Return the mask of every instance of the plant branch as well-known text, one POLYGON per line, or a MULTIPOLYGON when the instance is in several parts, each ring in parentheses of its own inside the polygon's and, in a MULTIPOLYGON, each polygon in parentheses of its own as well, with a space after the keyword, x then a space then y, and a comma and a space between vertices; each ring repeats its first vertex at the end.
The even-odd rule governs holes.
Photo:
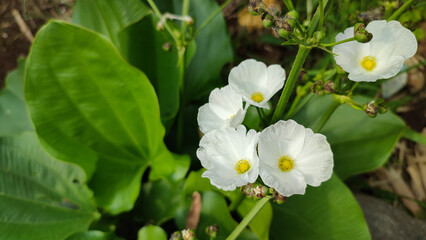
POLYGON ((395 20, 399 18, 406 10, 414 1, 415 0, 409 0, 395 12, 386 20, 388 21, 395 20))
POLYGON ((324 44, 319 44, 322 46, 326 47, 333 46, 344 43, 352 41, 356 40, 355 39, 355 37, 351 37, 353 38, 350 38, 340 41, 332 43, 324 44))
POLYGON ((216 15, 220 13, 232 0, 228 0, 220 6, 219 9, 218 9, 209 16, 200 26, 195 32, 193 36, 193 40, 194 39, 198 36, 202 29, 216 17, 216 15))
MULTIPOLYGON (((148 4, 150 5, 154 12, 157 17, 161 20, 163 17, 161 13, 153 1, 154 0, 147 0, 148 4)), ((166 20, 164 23, 164 25, 166 29, 169 33, 175 42, 176 45, 179 46, 179 41, 177 37, 175 35, 172 29, 168 24, 166 20)))
POLYGON ((288 78, 286 82, 280 98, 279 101, 272 118, 272 124, 278 121, 283 114, 286 106, 294 88, 296 82, 298 78, 298 76, 307 56, 310 52, 310 48, 304 47, 306 46, 299 45, 299 49, 294 62, 288 78))
POLYGON ((244 218, 240 223, 234 230, 226 239, 227 240, 235 240, 244 229, 249 223, 257 214, 263 207, 272 197, 270 196, 266 196, 257 202, 256 204, 244 218))
POLYGON ((342 104, 339 100, 335 99, 334 100, 327 110, 322 116, 319 121, 316 125, 313 130, 315 133, 319 132, 325 124, 329 119, 336 109, 342 104))

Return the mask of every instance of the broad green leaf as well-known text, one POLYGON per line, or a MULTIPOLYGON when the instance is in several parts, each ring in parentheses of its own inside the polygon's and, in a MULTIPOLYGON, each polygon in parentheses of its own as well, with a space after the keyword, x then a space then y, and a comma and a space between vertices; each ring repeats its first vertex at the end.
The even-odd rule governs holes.
POLYGON ((363 214, 357 202, 350 191, 337 176, 333 175, 330 180, 324 182, 318 187, 308 187, 305 195, 296 195, 289 197, 285 203, 281 205, 273 204, 273 219, 270 231, 270 238, 278 240, 284 239, 289 240, 295 239, 338 240, 345 239, 358 240, 364 240, 371 239, 367 225, 364 219, 363 214))
POLYGON ((181 193, 183 185, 183 181, 176 182, 165 179, 160 180, 147 182, 142 187, 140 196, 135 206, 135 210, 134 211, 138 221, 143 222, 148 222, 160 225, 174 216, 181 199, 181 193))
POLYGON ((140 0, 123 0, 119 1, 113 0, 78 0, 73 10, 72 22, 76 24, 87 28, 107 36, 116 45, 118 49, 122 50, 121 42, 119 41, 118 34, 124 29, 130 25, 138 21, 150 13, 150 9, 143 4, 140 0))
POLYGON ((6 78, 6 87, 0 91, 0 136, 9 136, 16 135, 22 132, 27 131, 32 131, 33 127, 28 115, 24 97, 23 86, 24 80, 25 64, 25 60, 23 59, 18 61, 18 68, 9 74, 6 78))
MULTIPOLYGON (((256 235, 260 240, 269 240, 269 231, 273 215, 271 203, 267 203, 257 214, 250 222, 249 225, 250 228, 256 235)), ((246 198, 237 206, 237 211, 242 218, 248 214, 250 210, 254 207, 257 201, 252 199, 246 198)))
POLYGON ((89 230, 91 231, 82 232, 74 234, 70 237, 66 239, 69 240, 122 240, 122 238, 116 237, 113 233, 109 232, 108 233, 100 231, 94 230, 89 230))
POLYGON ((98 216, 92 198, 92 194, 85 185, 85 176, 81 168, 73 164, 63 162, 52 158, 43 150, 33 132, 27 132, 19 135, 0 139, 0 231, 2 239, 18 240, 22 239, 43 240, 52 240, 63 239, 74 233, 87 230, 90 222, 98 216))
POLYGON ((141 177, 146 167, 165 149, 163 141, 164 128, 161 124, 158 104, 155 92, 145 75, 125 62, 111 42, 98 34, 64 22, 52 21, 43 27, 36 37, 27 62, 27 69, 25 91, 29 111, 39 137, 51 148, 59 150, 67 147, 67 152, 87 148, 98 155, 98 160, 86 163, 85 171, 90 174, 96 166, 96 170, 89 183, 95 194, 95 199, 99 206, 114 214, 131 209, 139 193, 141 177))
MULTIPOLYGON (((347 105, 341 105, 334 113, 320 132, 327 136, 327 140, 330 144, 334 155, 334 171, 343 179, 351 175, 369 171, 379 167, 385 163, 390 155, 394 146, 399 139, 405 127, 404 122, 398 117, 391 112, 372 118, 368 117, 364 112, 356 110, 347 105)), ((330 105, 332 101, 332 96, 315 96, 297 113, 294 119, 299 123, 312 128, 330 105)), ((356 101, 363 104, 369 101, 366 97, 355 97, 356 101)))
POLYGON ((155 26, 159 20, 151 14, 128 28, 120 34, 120 40, 123 46, 127 46, 122 52, 123 56, 133 65, 142 70, 148 77, 156 90, 159 100, 162 121, 166 128, 170 128, 179 109, 180 99, 179 95, 180 91, 179 84, 180 70, 178 64, 178 57, 176 47, 172 46, 167 51, 163 49, 164 45, 173 43, 171 38, 166 31, 158 31, 155 26))
POLYGON ((150 225, 142 228, 138 231, 138 240, 166 240, 168 239, 167 236, 166 232, 160 227, 158 226, 150 225))

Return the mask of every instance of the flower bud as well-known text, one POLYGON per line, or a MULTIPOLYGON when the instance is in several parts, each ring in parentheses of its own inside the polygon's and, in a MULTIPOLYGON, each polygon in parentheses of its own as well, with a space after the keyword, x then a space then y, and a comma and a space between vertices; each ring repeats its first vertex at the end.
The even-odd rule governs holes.
POLYGON ((266 18, 262 21, 263 26, 266 28, 271 28, 273 24, 273 23, 270 19, 266 18))
POLYGON ((179 231, 176 231, 171 235, 169 240, 183 240, 182 235, 179 231))
POLYGON ((171 43, 169 42, 167 42, 162 45, 162 49, 165 51, 169 51, 171 47, 171 43))
POLYGON ((322 31, 316 31, 313 35, 313 37, 317 43, 325 37, 325 33, 322 31))
POLYGON ((354 36, 356 40, 357 41, 363 43, 369 42, 372 38, 374 36, 365 29, 365 24, 361 23, 356 23, 354 27, 354 36))
POLYGON ((206 228, 206 233, 211 237, 209 238, 213 238, 213 239, 217 237, 218 227, 215 223, 214 225, 211 225, 206 228))
POLYGON ((320 80, 317 80, 311 87, 311 89, 313 93, 321 96, 324 95, 324 82, 320 80))
POLYGON ((293 10, 291 11, 286 14, 287 18, 297 20, 299 17, 299 15, 297 11, 293 10))
POLYGON ((280 28, 278 31, 278 35, 284 38, 287 38, 290 34, 291 33, 283 28, 280 28))
POLYGON ((379 110, 378 105, 377 107, 374 101, 375 100, 373 100, 368 103, 363 105, 363 108, 365 112, 366 112, 369 117, 373 118, 377 116, 379 110))
POLYGON ((248 5, 248 11, 251 15, 256 16, 263 14, 265 11, 264 9, 260 8, 259 8, 258 4, 258 0, 250 0, 249 4, 248 5))
POLYGON ((183 231, 182 229, 182 234, 183 240, 195 240, 196 238, 195 231, 191 229, 184 229, 183 231))
POLYGON ((280 194, 276 191, 274 191, 273 194, 273 198, 276 203, 280 205, 284 203, 287 198, 287 197, 284 196, 280 194))
POLYGON ((325 93, 326 94, 330 94, 334 93, 335 88, 334 83, 335 82, 329 81, 325 83, 323 88, 325 93))
POLYGON ((284 21, 287 21, 289 25, 290 25, 292 29, 295 27, 296 23, 297 22, 293 19, 287 19, 284 21))

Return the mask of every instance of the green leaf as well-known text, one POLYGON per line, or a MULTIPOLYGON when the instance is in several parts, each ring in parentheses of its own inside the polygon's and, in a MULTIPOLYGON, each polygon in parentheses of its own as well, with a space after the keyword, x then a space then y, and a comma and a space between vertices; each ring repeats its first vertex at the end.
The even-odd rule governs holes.
POLYGON ((118 35, 122 30, 141 19, 152 11, 139 0, 126 0, 122 1, 110 0, 78 0, 73 10, 72 22, 76 24, 87 28, 107 36, 116 45, 118 49, 122 50, 122 42, 119 41, 118 35))
POLYGON ((24 80, 25 64, 25 60, 23 59, 18 61, 18 68, 9 74, 6 78, 6 87, 0 91, 0 136, 9 136, 16 135, 22 132, 27 131, 32 131, 33 129, 32 124, 29 118, 26 105, 25 103, 23 87, 24 80))
POLYGON ((330 180, 323 183, 318 187, 308 187, 305 195, 296 195, 289 197, 285 203, 281 205, 273 204, 274 217, 271 226, 270 237, 277 240, 286 239, 286 240, 299 239, 334 240, 346 239, 357 240, 362 240, 371 239, 367 225, 365 221, 361 210, 355 199, 350 191, 337 176, 333 175, 330 180))
POLYGON ((151 225, 141 228, 138 232, 138 240, 167 240, 167 235, 165 231, 160 227, 158 226, 151 225))
MULTIPOLYGON (((220 74, 223 66, 227 63, 233 60, 233 52, 229 35, 227 31, 225 20, 222 14, 218 14, 200 33, 195 39, 197 50, 185 74, 185 82, 184 95, 186 102, 195 99, 197 99, 210 93, 211 89, 223 85, 223 83, 220 78, 220 74)), ((189 15, 194 18, 194 29, 196 29, 214 12, 219 8, 215 0, 190 0, 189 15)))
MULTIPOLYGON (((250 222, 249 225, 250 229, 255 233, 260 240, 269 240, 269 231, 272 220, 273 214, 272 207, 270 203, 266 203, 266 204, 257 214, 250 222)), ((249 198, 245 198, 237 207, 237 211, 242 218, 249 213, 249 212, 255 205, 257 201, 249 198)))
POLYGON ((104 232, 95 230, 89 230, 91 231, 81 232, 77 233, 66 239, 69 240, 122 240, 122 238, 116 237, 113 233, 109 232, 109 233, 104 232))
MULTIPOLYGON (((380 115, 375 118, 368 117, 366 113, 354 109, 347 105, 341 105, 334 113, 320 132, 327 136, 327 140, 330 144, 334 155, 334 169, 340 178, 344 179, 351 175, 366 172, 377 168, 383 165, 387 160, 400 137, 405 127, 404 122, 394 114, 390 112, 380 115)), ((313 128, 322 115, 330 105, 333 100, 331 96, 315 96, 298 112, 294 118, 297 122, 307 127, 313 128)), ((369 99, 362 97, 355 97, 354 100, 360 103, 367 103, 369 99)))
POLYGON ((85 231, 88 227, 91 221, 99 215, 92 199, 92 194, 84 184, 85 180, 84 172, 78 166, 53 159, 42 149, 34 133, 27 132, 19 135, 0 139, 0 230, 2 239, 14 239, 51 240, 63 239, 76 232, 85 231))
POLYGON ((141 194, 135 206, 135 213, 138 221, 143 222, 149 222, 154 223, 158 225, 162 224, 173 217, 181 199, 181 194, 183 183, 183 181, 176 182, 165 179, 160 179, 162 180, 153 181, 145 183, 142 187, 141 194))
POLYGON ((158 95, 161 113, 161 119, 166 128, 170 128, 178 111, 180 103, 180 93, 179 84, 180 70, 178 64, 178 56, 176 47, 172 46, 167 52, 163 48, 163 44, 172 44, 172 40, 166 31, 159 31, 156 29, 157 19, 151 14, 128 28, 120 34, 120 42, 126 42, 126 49, 123 49, 123 55, 130 63, 143 71, 147 75, 154 87, 158 95))
MULTIPOLYGON (((311 36, 317 28, 318 23, 319 23, 321 11, 320 13, 320 7, 318 6, 312 19, 310 23, 307 32, 308 30, 308 35, 311 36)), ((328 0, 323 0, 323 1, 324 13, 326 8, 326 7, 328 3, 328 0)))
MULTIPOLYGON (((99 206, 114 214, 131 209, 139 193, 141 176, 150 162, 165 149, 163 141, 164 128, 161 124, 158 104, 155 92, 145 75, 125 62, 110 41, 96 33, 60 21, 52 21, 43 27, 36 37, 27 62, 27 69, 25 91, 28 107, 38 135, 51 148, 60 150, 67 147, 67 152, 76 151, 86 148, 98 155, 98 161, 92 159, 83 166, 89 176, 96 169, 89 183, 95 194, 95 199, 99 206)), ((71 159, 79 165, 83 159, 71 159)))

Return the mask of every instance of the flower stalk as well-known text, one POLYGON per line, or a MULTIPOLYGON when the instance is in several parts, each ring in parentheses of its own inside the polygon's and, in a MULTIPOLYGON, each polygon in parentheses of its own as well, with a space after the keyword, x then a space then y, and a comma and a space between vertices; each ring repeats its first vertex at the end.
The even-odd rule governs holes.
POLYGON ((256 204, 244 218, 240 223, 234 230, 226 239, 227 240, 235 240, 249 223, 258 213, 263 207, 272 197, 273 196, 265 196, 265 197, 258 201, 256 204))
POLYGON ((414 1, 415 0, 409 0, 388 18, 387 21, 395 20, 399 18, 406 10, 414 1))
POLYGON ((299 74, 307 56, 309 53, 311 48, 301 45, 299 45, 299 49, 294 62, 288 78, 286 82, 280 98, 279 101, 272 118, 272 124, 276 122, 280 119, 284 112, 286 106, 294 88, 296 82, 299 74))

